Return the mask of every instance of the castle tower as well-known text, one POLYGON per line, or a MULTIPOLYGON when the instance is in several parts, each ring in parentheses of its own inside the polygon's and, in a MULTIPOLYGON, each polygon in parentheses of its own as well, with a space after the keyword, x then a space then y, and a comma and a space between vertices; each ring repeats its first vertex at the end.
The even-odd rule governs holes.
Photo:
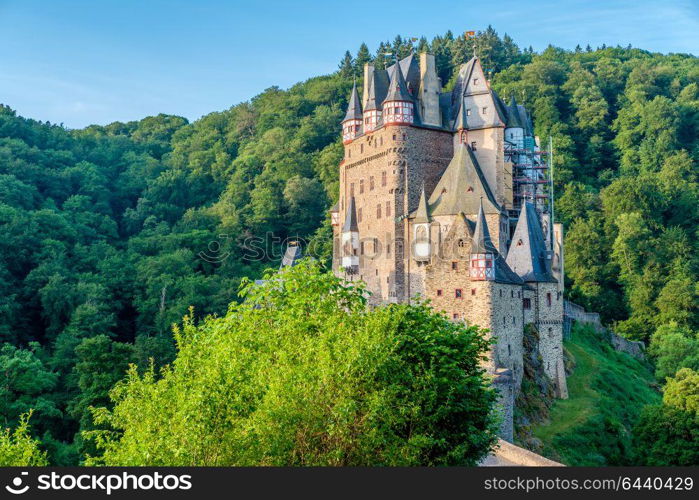
POLYGON ((409 93, 399 64, 394 64, 387 95, 382 104, 383 121, 385 125, 394 124, 413 124, 415 113, 413 98, 409 93))
POLYGON ((434 55, 424 52, 420 54, 420 79, 419 98, 422 123, 426 125, 441 127, 443 122, 442 117, 442 111, 439 104, 441 86, 441 82, 437 75, 434 55))
POLYGON ((424 185, 423 185, 417 210, 412 219, 414 248, 413 252, 415 260, 424 262, 429 260, 432 252, 431 245, 431 236, 430 225, 431 219, 427 210, 427 203, 424 185))
POLYGON ((559 288, 558 280, 552 275, 551 268, 552 252, 547 249, 535 204, 527 201, 523 204, 507 258, 508 265, 527 285, 524 291, 523 311, 525 323, 532 323, 539 333, 539 350, 541 354, 545 372, 554 382, 558 397, 567 398, 567 388, 562 348, 563 322, 563 298, 559 288))
POLYGON ((347 142, 353 140, 360 134, 362 125, 362 119, 363 115, 355 82, 353 87, 345 117, 342 122, 343 136, 343 142, 347 142))

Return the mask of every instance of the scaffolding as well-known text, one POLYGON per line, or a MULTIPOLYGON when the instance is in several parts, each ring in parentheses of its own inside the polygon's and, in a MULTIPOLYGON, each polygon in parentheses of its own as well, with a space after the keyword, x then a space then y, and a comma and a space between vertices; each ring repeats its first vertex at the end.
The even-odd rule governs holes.
POLYGON ((541 150, 532 140, 525 147, 507 142, 504 153, 506 162, 512 163, 512 175, 513 205, 510 211, 510 219, 515 225, 523 204, 526 200, 535 204, 545 230, 545 236, 549 245, 552 240, 553 232, 553 193, 552 170, 552 139, 549 138, 548 150, 541 150))

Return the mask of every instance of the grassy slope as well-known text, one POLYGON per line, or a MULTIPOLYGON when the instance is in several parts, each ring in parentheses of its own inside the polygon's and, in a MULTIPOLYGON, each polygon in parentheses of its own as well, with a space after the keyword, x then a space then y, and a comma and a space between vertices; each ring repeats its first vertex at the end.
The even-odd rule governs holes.
POLYGON ((569 399, 556 401, 551 409, 550 423, 535 426, 532 430, 535 437, 544 443, 544 454, 568 465, 620 465, 629 463, 631 459, 631 437, 630 430, 643 406, 657 402, 660 398, 651 367, 625 354, 616 352, 590 328, 576 325, 570 340, 565 342, 565 346, 575 363, 574 371, 568 379, 569 399))

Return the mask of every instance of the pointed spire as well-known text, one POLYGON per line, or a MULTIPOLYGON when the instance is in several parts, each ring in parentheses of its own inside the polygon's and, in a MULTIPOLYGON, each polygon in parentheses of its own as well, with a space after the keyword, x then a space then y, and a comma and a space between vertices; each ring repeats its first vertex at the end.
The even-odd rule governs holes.
POLYGON ((480 205, 473 237, 471 251, 472 254, 485 253, 498 253, 497 249, 493 243, 490 236, 488 226, 485 217, 483 207, 482 198, 480 199, 480 205))
POLYGON ((354 197, 351 197, 348 209, 347 209, 345 221, 342 230, 343 233, 350 232, 358 232, 357 217, 356 210, 355 201, 354 197))
POLYGON ((524 124, 522 120, 520 108, 523 108, 517 104, 514 94, 512 94, 510 104, 507 109, 507 128, 524 128, 524 124))
POLYGON ((286 267, 292 267, 296 265, 302 257, 302 252, 298 242, 294 241, 290 241, 288 244, 279 269, 286 267))
POLYGON ((400 64, 396 64, 391 75, 388 92, 383 102, 396 101, 403 101, 412 102, 412 97, 408 91, 404 77, 400 68, 400 64))
POLYGON ((355 81, 350 97, 346 114, 342 122, 355 119, 360 120, 362 119, 362 111, 359 97, 355 81))
POLYGON ((464 130, 468 130, 468 125, 466 101, 465 97, 462 97, 460 106, 458 114, 454 123, 454 131, 464 130))
POLYGON ((423 182, 422 190, 421 193, 418 207, 413 220, 413 223, 430 223, 430 218, 428 212, 428 208, 425 190, 423 182))
POLYGON ((364 112, 381 109, 378 102, 376 94, 376 78, 373 74, 369 81, 368 85, 367 96, 367 100, 364 108, 364 112))
POLYGON ((551 272, 550 261, 547 257, 547 250, 543 232, 534 203, 524 201, 517 225, 514 232, 511 245, 506 260, 511 269, 526 282, 557 282, 551 272))

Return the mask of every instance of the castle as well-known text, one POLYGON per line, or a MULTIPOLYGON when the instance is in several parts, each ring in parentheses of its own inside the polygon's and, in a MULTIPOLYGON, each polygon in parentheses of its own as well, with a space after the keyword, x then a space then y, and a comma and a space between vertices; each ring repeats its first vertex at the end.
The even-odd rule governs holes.
POLYGON ((344 158, 340 164, 340 192, 338 204, 330 210, 334 237, 333 271, 348 280, 363 280, 371 293, 370 304, 408 303, 418 298, 429 299, 435 309, 445 312, 450 318, 485 328, 495 340, 486 367, 500 393, 504 422, 501 434, 512 441, 512 412, 523 375, 523 337, 525 325, 533 323, 539 334, 539 349, 546 374, 554 381, 557 397, 568 397, 562 349, 563 313, 563 263, 562 226, 553 223, 552 193, 546 152, 540 150, 528 111, 513 99, 507 106, 490 86, 478 57, 461 66, 453 90, 445 92, 437 75, 434 56, 426 53, 408 56, 384 70, 365 64, 361 99, 355 85, 342 126, 344 158))

